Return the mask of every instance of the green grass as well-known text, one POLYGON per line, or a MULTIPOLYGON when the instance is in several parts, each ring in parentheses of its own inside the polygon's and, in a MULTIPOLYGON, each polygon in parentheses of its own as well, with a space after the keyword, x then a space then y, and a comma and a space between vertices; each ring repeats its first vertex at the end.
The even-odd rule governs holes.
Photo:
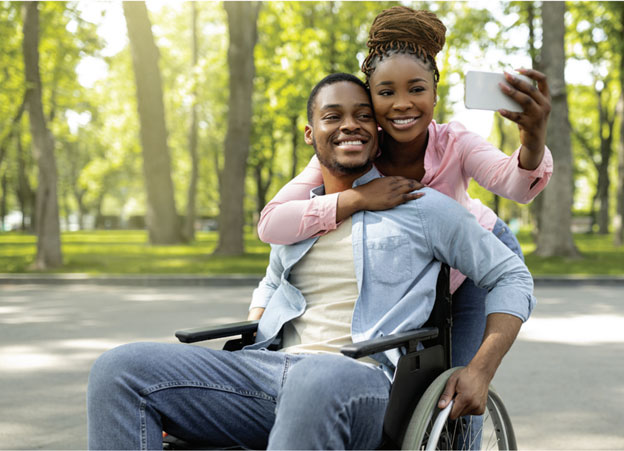
MULTIPOLYGON (((263 274, 268 263, 269 246, 261 242, 250 232, 245 235, 246 255, 239 257, 225 257, 211 255, 217 243, 217 232, 199 232, 194 243, 186 245, 164 246, 149 246, 146 231, 85 231, 62 233, 63 268, 49 272, 60 273, 115 274, 199 274, 208 275, 231 274, 263 274)), ((533 255, 534 247, 528 232, 520 232, 519 237, 529 268, 534 276, 547 275, 624 275, 624 247, 616 248, 612 245, 612 236, 579 234, 575 235, 575 242, 583 255, 580 259, 540 258, 533 255)), ((0 273, 29 273, 36 251, 36 238, 30 234, 12 233, 0 233, 0 273)))
POLYGON ((613 244, 613 235, 575 234, 574 241, 582 255, 580 258, 563 258, 557 257, 541 258, 534 255, 535 246, 528 232, 521 232, 518 237, 525 255, 527 265, 534 276, 541 275, 579 275, 583 276, 602 275, 624 275, 624 247, 617 248, 613 244))
MULTIPOLYGON (((267 264, 270 247, 258 240, 250 233, 245 236, 246 255, 239 257, 212 256, 217 243, 217 232, 199 232, 196 237, 196 241, 187 245, 153 246, 148 244, 147 233, 143 231, 85 231, 62 233, 63 268, 49 272, 62 273, 113 274, 263 274, 267 264)), ((34 260, 36 249, 36 240, 35 236, 16 233, 0 233, 0 272, 9 273, 23 273, 32 272, 29 267, 34 260)))

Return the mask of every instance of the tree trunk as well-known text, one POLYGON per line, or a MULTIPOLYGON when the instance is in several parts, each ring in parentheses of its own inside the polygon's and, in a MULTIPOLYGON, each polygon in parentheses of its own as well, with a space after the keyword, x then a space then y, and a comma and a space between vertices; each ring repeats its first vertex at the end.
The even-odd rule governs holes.
POLYGON ((27 90, 27 104, 34 154, 38 167, 38 184, 36 198, 36 216, 37 254, 33 267, 39 270, 43 270, 62 266, 62 260, 57 188, 57 170, 54 152, 54 139, 47 127, 43 110, 39 69, 39 25, 38 2, 26 2, 23 6, 23 45, 24 67, 27 90))
MULTIPOLYGON (((506 135, 504 129, 504 123, 505 119, 501 116, 497 114, 495 116, 496 120, 496 124, 500 134, 499 140, 499 144, 498 148, 504 152, 506 141, 506 135)), ((500 196, 494 194, 494 207, 493 209, 496 215, 500 217, 500 196)))
POLYGON ((4 171, 2 174, 2 177, 0 181, 2 193, 2 196, 0 200, 0 232, 5 230, 5 218, 7 214, 7 187, 8 183, 7 174, 8 171, 4 171))
POLYGON ((198 137, 198 101, 196 73, 199 53, 198 44, 197 15, 197 4, 191 1, 192 43, 192 81, 193 85, 192 94, 191 123, 189 133, 189 151, 191 159, 191 171, 187 196, 187 204, 185 220, 183 230, 184 239, 189 242, 194 240, 195 236, 196 204, 197 185, 199 174, 198 137))
POLYGON ((173 244, 182 242, 181 227, 175 204, 173 183, 171 176, 171 164, 168 146, 161 75, 158 65, 159 54, 155 44, 145 2, 122 2, 128 30, 137 90, 137 103, 140 122, 140 131, 143 159, 143 167, 147 198, 146 220, 150 242, 154 244, 173 244))
POLYGON ((600 206, 598 213, 597 221, 599 229, 599 234, 609 234, 609 190, 610 186, 609 173, 609 166, 612 149, 614 122, 614 116, 609 114, 608 107, 602 100, 603 96, 603 90, 596 90, 597 99, 599 114, 599 127, 598 131, 600 139, 600 152, 601 156, 598 171, 597 196, 600 206), (605 137, 605 127, 607 135, 605 137))
MULTIPOLYGON (((618 165, 617 188, 617 198, 616 217, 614 223, 614 245, 621 246, 624 244, 624 27, 620 27, 619 46, 620 67, 619 74, 620 94, 619 105, 620 127, 618 151, 618 165)), ((620 18, 620 23, 624 23, 624 5, 619 4, 620 18)))
POLYGON ((255 72, 254 61, 254 49, 257 39, 257 20, 260 4, 256 2, 223 2, 227 13, 230 43, 228 48, 229 86, 229 102, 228 125, 225 141, 225 158, 220 187, 220 205, 219 240, 215 253, 222 255, 241 255, 244 251, 244 243, 243 239, 245 180, 250 143, 252 111, 252 102, 253 80, 255 72))
POLYGON ((22 215, 21 230, 24 231, 32 232, 35 224, 34 217, 35 194, 30 185, 26 171, 26 164, 24 156, 24 151, 21 139, 21 129, 16 134, 17 161, 18 165, 17 184, 16 194, 22 215))
POLYGON ((298 147, 299 131, 297 127, 298 118, 297 114, 291 117, 292 153, 292 162, 291 179, 295 177, 298 173, 298 147))
POLYGON ((547 144, 553 155, 555 170, 547 188, 543 191, 543 203, 540 227, 535 254, 546 258, 552 256, 573 257, 580 255, 574 243, 571 230, 573 197, 573 173, 571 143, 566 88, 564 77, 565 62, 564 43, 565 26, 564 22, 565 2, 543 2, 542 7, 543 31, 543 41, 541 59, 541 65, 549 80, 552 98, 552 108, 547 133, 547 144))

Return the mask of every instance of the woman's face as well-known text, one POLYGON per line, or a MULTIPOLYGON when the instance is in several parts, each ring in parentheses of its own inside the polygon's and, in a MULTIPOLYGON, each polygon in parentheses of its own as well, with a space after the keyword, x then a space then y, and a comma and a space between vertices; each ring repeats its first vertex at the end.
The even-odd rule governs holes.
POLYGON ((369 84, 377 122, 383 129, 388 134, 397 142, 404 143, 426 139, 427 126, 432 122, 436 95, 436 90, 433 78, 433 73, 428 65, 413 55, 405 54, 395 54, 380 61, 369 78, 369 84))

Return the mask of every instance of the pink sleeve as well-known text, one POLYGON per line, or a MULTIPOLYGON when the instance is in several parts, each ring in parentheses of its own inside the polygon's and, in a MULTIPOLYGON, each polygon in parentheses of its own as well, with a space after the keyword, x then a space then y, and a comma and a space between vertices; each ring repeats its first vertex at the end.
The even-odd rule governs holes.
POLYGON ((258 233, 261 240, 268 243, 277 244, 291 244, 331 230, 336 229, 336 209, 338 193, 310 198, 310 190, 322 184, 322 176, 318 159, 314 156, 304 170, 296 177, 285 185, 269 203, 263 208, 258 224, 258 233))
POLYGON ((481 186, 498 195, 514 201, 525 204, 534 199, 547 185, 553 172, 553 161, 551 151, 546 147, 543 158, 539 166, 533 170, 526 170, 521 168, 519 162, 519 148, 512 155, 508 156, 478 135, 467 131, 463 132, 458 130, 457 142, 462 142, 458 149, 461 154, 462 163, 465 174, 475 179, 481 186))

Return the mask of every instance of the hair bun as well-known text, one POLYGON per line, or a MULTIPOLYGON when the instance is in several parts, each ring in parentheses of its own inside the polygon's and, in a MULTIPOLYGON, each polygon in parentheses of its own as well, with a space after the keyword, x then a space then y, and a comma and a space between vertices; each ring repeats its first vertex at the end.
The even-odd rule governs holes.
POLYGON ((370 30, 367 45, 369 49, 384 48, 390 43, 404 42, 420 49, 428 56, 434 59, 437 54, 444 46, 446 29, 444 25, 434 13, 424 10, 416 10, 403 6, 395 6, 381 12, 374 20, 370 30))

